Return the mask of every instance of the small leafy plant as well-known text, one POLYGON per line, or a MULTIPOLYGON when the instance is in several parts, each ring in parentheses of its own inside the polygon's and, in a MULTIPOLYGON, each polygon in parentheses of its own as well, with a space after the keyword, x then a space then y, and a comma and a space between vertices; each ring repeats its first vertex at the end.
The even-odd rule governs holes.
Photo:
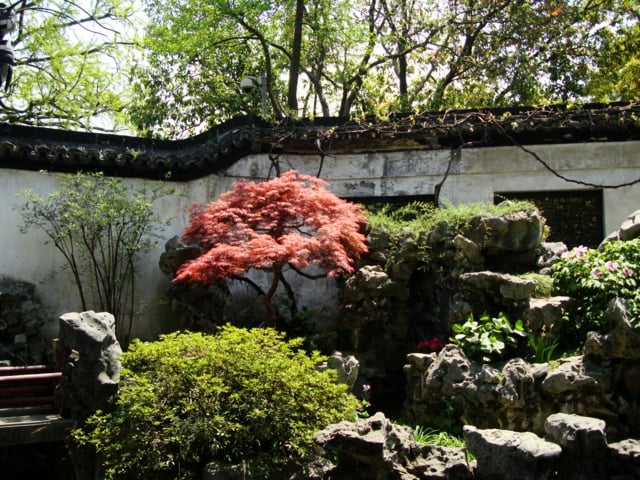
POLYGON ((544 325, 542 331, 538 334, 529 333, 527 340, 528 347, 532 361, 542 363, 548 363, 553 359, 559 344, 556 338, 552 336, 544 325))
POLYGON ((625 299, 631 319, 636 326, 640 325, 640 291, 638 287, 640 282, 640 238, 629 241, 617 241, 606 243, 601 250, 580 246, 565 253, 560 261, 554 265, 552 274, 556 293, 572 296, 576 300, 575 319, 575 328, 582 341, 589 330, 604 333, 607 327, 604 315, 610 301, 616 298, 625 299))
POLYGON ((486 311, 477 321, 471 313, 465 323, 452 325, 454 335, 450 340, 455 344, 461 347, 470 358, 480 359, 485 362, 496 361, 502 359, 511 351, 515 351, 519 346, 519 341, 527 337, 522 321, 518 319, 514 326, 502 312, 496 317, 491 317, 486 311))
POLYGON ((108 479, 190 479, 201 478, 203 464, 213 461, 239 464, 253 459, 267 471, 292 458, 296 458, 310 452, 312 433, 332 423, 355 419, 360 405, 356 397, 348 393, 346 385, 336 383, 335 370, 320 371, 315 367, 325 359, 317 354, 307 355, 300 349, 302 339, 285 340, 284 334, 265 328, 249 330, 226 326, 216 336, 197 333, 176 333, 164 336, 159 341, 145 343, 135 340, 122 356, 121 388, 110 413, 98 412, 81 428, 74 432, 74 439, 80 445, 95 447, 99 461, 104 467, 103 478, 108 479))
POLYGON ((458 436, 452 434, 448 432, 419 425, 413 429, 413 438, 418 443, 428 445, 435 445, 447 447, 456 447, 461 448, 465 446, 464 440, 458 436))

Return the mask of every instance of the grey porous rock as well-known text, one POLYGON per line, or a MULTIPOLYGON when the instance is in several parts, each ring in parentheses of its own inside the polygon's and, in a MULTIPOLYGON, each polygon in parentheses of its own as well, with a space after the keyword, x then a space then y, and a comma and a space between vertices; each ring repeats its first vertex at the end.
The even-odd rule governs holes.
POLYGON ((631 322, 628 314, 625 301, 618 298, 611 301, 606 311, 605 316, 609 324, 609 331, 605 334, 600 334, 596 332, 589 332, 584 349, 586 355, 591 355, 603 359, 617 359, 640 360, 640 328, 634 327, 631 322))
POLYGON ((495 429, 479 429, 473 426, 464 426, 463 433, 466 446, 476 459, 476 480, 544 480, 556 478, 555 473, 563 449, 558 445, 545 440, 530 432, 517 432, 495 429))
POLYGON ((466 454, 463 448, 444 447, 418 444, 414 439, 410 427, 396 425, 379 412, 369 418, 359 419, 355 422, 346 421, 331 425, 314 435, 314 442, 325 450, 333 453, 337 459, 337 464, 327 478, 359 480, 376 480, 391 479, 414 480, 469 480, 473 478, 471 468, 467 461, 466 454))
MULTIPOLYGON (((219 326, 225 322, 224 317, 225 306, 231 295, 227 282, 220 280, 211 284, 184 282, 178 284, 172 283, 167 291, 167 295, 171 308, 181 327, 190 330, 208 332, 215 332, 219 326)), ((188 245, 183 243, 178 236, 174 236, 165 243, 165 250, 161 255, 159 261, 159 267, 163 274, 169 275, 173 278, 177 272, 185 262, 195 259, 204 252, 199 245, 188 245)))
POLYGON ((57 348, 63 360, 61 381, 56 390, 56 402, 65 412, 78 421, 83 421, 99 409, 108 409, 108 399, 117 392, 120 376, 121 365, 118 357, 123 353, 115 335, 115 318, 108 312, 97 313, 90 310, 80 313, 68 313, 60 316, 60 330, 57 348))
POLYGON ((640 209, 630 214, 617 230, 609 234, 600 244, 599 249, 603 248, 604 244, 614 241, 628 241, 640 237, 640 209))
POLYGON ((4 277, 0 279, 0 359, 6 365, 25 365, 45 363, 50 352, 50 345, 45 339, 41 332, 47 320, 42 312, 40 303, 36 295, 35 286, 30 283, 10 278, 4 277))
POLYGON ((530 430, 541 433, 547 416, 554 412, 553 406, 541 401, 540 386, 548 371, 548 364, 530 364, 518 357, 499 365, 484 364, 471 361, 460 347, 449 343, 438 353, 424 354, 414 353, 407 356, 408 363, 405 367, 408 396, 404 410, 405 415, 416 424, 434 424, 444 412, 450 412, 453 420, 475 425, 481 428, 496 427, 512 430, 530 430))
POLYGON ((606 437, 606 423, 600 419, 570 414, 557 413, 548 417, 545 424, 546 438, 551 441, 561 446, 563 453, 563 460, 559 466, 560 478, 606 478, 609 464, 609 452, 606 437))

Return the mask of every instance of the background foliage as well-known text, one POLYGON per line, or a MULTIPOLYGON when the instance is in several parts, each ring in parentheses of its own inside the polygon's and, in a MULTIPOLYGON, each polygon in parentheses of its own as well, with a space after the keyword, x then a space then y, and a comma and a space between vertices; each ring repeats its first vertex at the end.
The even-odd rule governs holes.
POLYGON ((249 0, 144 0, 150 20, 145 39, 146 62, 140 65, 135 74, 136 108, 131 112, 137 128, 160 135, 185 135, 241 113, 260 113, 259 88, 248 96, 239 96, 238 85, 242 77, 265 75, 270 115, 317 116, 385 115, 401 112, 598 100, 625 100, 637 98, 638 90, 634 89, 640 4, 633 0, 578 0, 571 2, 548 0, 489 0, 485 1, 373 0, 340 1, 316 0, 257 1, 249 0), (295 34, 301 35, 301 43, 295 43, 295 34), (289 99, 296 92, 296 102, 289 99))
POLYGON ((138 133, 167 137, 184 137, 240 114, 262 114, 260 88, 242 95, 237 85, 245 76, 264 77, 267 96, 267 117, 290 115, 297 117, 388 115, 395 112, 422 112, 432 110, 571 102, 637 100, 640 3, 636 0, 485 0, 432 1, 428 0, 86 0, 46 0, 32 4, 24 0, 15 4, 20 26, 11 36, 16 58, 14 81, 8 93, 0 99, 0 114, 7 122, 84 129, 134 128, 138 133), (137 41, 141 31, 145 40, 137 41))
POLYGON ((45 0, 36 2, 19 1, 15 8, 19 24, 17 30, 8 36, 13 46, 16 63, 10 89, 0 99, 0 120, 12 123, 80 129, 111 129, 124 126, 128 122, 124 110, 131 99, 129 92, 128 66, 133 58, 136 30, 134 0, 45 0))

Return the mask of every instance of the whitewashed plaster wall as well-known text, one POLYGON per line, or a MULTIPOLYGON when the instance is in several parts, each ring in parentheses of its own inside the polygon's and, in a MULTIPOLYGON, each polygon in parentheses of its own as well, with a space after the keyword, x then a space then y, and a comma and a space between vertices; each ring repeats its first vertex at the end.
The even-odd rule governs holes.
MULTIPOLYGON (((0 274, 34 283, 51 322, 46 332, 53 338, 57 333, 57 320, 60 314, 80 309, 74 284, 69 272, 60 269, 64 266, 63 259, 52 245, 45 245, 46 237, 36 230, 23 235, 18 231, 22 221, 14 207, 21 202, 17 195, 27 187, 44 196, 57 188, 59 178, 54 174, 7 169, 0 169, 0 185, 3 201, 0 205, 0 246, 4 252, 0 262, 0 274)), ((356 197, 433 194, 435 186, 443 179, 451 158, 451 152, 444 151, 406 151, 326 156, 322 161, 321 177, 329 182, 329 188, 339 196, 356 197)), ((441 190, 441 200, 453 204, 492 201, 494 192, 503 191, 570 190, 588 188, 583 185, 566 181, 553 174, 530 154, 517 147, 484 148, 459 150, 455 155, 447 178, 441 190)), ((640 178, 640 142, 604 142, 527 147, 563 176, 586 183, 616 185, 640 178)), ((193 181, 173 184, 183 194, 162 198, 156 202, 155 208, 163 218, 172 217, 171 224, 164 231, 160 244, 180 233, 188 221, 186 209, 191 203, 215 200, 241 178, 260 180, 268 177, 271 163, 266 155, 250 155, 238 161, 224 172, 193 181)), ((134 324, 133 335, 147 340, 173 327, 171 311, 163 296, 171 280, 159 271, 158 261, 161 250, 153 250, 142 260, 138 285, 139 313, 134 324)), ((630 213, 640 209, 640 184, 604 190, 604 213, 605 233, 615 230, 630 213)), ((324 282, 305 282, 297 287, 302 304, 327 317, 333 315, 337 304, 338 292, 332 279, 324 282)), ((320 156, 282 155, 280 161, 282 169, 294 168, 304 173, 316 176, 321 164, 320 156)), ((136 188, 150 186, 154 182, 135 179, 124 179, 125 184, 136 188)), ((250 308, 245 304, 239 308, 250 308)))
MULTIPOLYGON (((435 187, 444 177, 450 162, 451 152, 447 150, 431 151, 407 151, 328 156, 324 158, 321 177, 330 183, 330 189, 339 196, 359 197, 433 194, 435 187)), ((566 190, 583 190, 591 187, 561 179, 546 168, 532 155, 517 147, 463 149, 456 152, 447 178, 442 187, 440 197, 441 203, 460 204, 478 202, 493 202, 493 192, 516 192, 566 190)), ((572 180, 597 185, 616 185, 640 178, 640 142, 603 142, 532 146, 526 147, 558 173, 572 180)), ((604 190, 604 214, 605 234, 616 229, 629 214, 640 208, 640 183, 627 187, 604 190)), ((271 162, 263 156, 253 155, 240 160, 225 172, 227 176, 265 178, 268 174, 271 162)), ((303 173, 315 175, 320 167, 320 156, 282 155, 280 159, 283 168, 294 168, 303 173)))

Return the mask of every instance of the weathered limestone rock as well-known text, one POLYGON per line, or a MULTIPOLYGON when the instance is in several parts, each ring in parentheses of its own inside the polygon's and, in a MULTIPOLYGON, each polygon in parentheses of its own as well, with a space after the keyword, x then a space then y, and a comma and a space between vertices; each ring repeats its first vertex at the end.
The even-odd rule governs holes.
POLYGON ((526 212, 519 212, 501 217, 486 217, 481 220, 485 234, 483 241, 484 248, 488 255, 498 255, 511 252, 535 251, 540 246, 543 235, 544 227, 544 221, 538 212, 530 214, 526 212))
POLYGON ((440 447, 432 445, 420 445, 413 440, 411 429, 394 424, 381 413, 377 413, 371 417, 351 422, 341 422, 327 427, 314 435, 314 442, 325 450, 333 452, 337 455, 337 464, 334 470, 329 474, 329 478, 358 480, 381 480, 392 479, 415 480, 469 480, 473 478, 463 449, 440 447))
POLYGON ((480 267, 484 265, 484 256, 482 253, 482 246, 468 239, 462 235, 456 235, 453 241, 458 254, 457 261, 460 263, 466 263, 472 266, 476 266, 480 267))
POLYGON ((336 351, 328 357, 327 361, 319 367, 322 369, 330 368, 335 370, 337 373, 337 382, 345 384, 351 389, 358 378, 360 364, 356 357, 352 355, 345 355, 341 352, 336 351))
POLYGON ((528 301, 532 294, 535 288, 535 283, 531 280, 512 275, 488 271, 473 272, 460 275, 459 279, 462 283, 461 288, 463 292, 467 292, 473 295, 480 292, 485 296, 490 296, 497 299, 503 299, 508 302, 528 301))
POLYGON ((476 472, 475 479, 480 480, 509 480, 513 479, 524 480, 544 480, 556 478, 556 472, 562 450, 559 445, 545 440, 530 432, 516 432, 494 429, 479 429, 473 426, 464 426, 463 433, 466 446, 476 459, 476 472))
POLYGON ((160 256, 159 263, 160 271, 166 275, 172 275, 179 269, 181 265, 187 261, 198 257, 202 252, 201 248, 196 245, 187 245, 181 242, 178 236, 174 236, 165 243, 165 251, 160 256))
POLYGON ((557 296, 548 298, 531 298, 529 301, 529 308, 523 319, 528 331, 538 333, 544 332, 555 335, 561 333, 560 329, 562 324, 561 319, 564 314, 568 312, 573 301, 571 297, 563 296, 557 296))
POLYGON ((47 363, 46 357, 51 354, 50 347, 40 332, 47 321, 41 311, 40 304, 35 292, 35 286, 30 283, 9 278, 1 278, 0 283, 0 361, 7 365, 26 365, 47 363))
POLYGON ((634 328, 628 316, 626 306, 623 299, 614 299, 609 305, 606 312, 606 316, 610 326, 610 330, 605 334, 599 334, 596 332, 589 332, 585 345, 584 351, 586 355, 592 355, 602 359, 624 359, 635 360, 640 359, 640 328, 634 328))
POLYGON ((640 477, 640 440, 628 439, 607 445, 605 422, 599 419, 561 413, 556 413, 549 416, 545 423, 546 439, 528 432, 520 433, 506 430, 490 429, 481 430, 474 426, 465 426, 463 430, 466 446, 476 459, 476 480, 553 479, 572 480, 634 480, 640 477))
POLYGON ((219 281, 214 284, 185 283, 177 284, 171 284, 166 294, 171 308, 181 328, 203 332, 213 332, 221 325, 225 324, 225 307, 230 295, 229 287, 225 281, 219 281))
POLYGON ((470 310, 477 316, 487 312, 496 315, 501 312, 506 314, 510 318, 523 318, 529 308, 529 301, 535 289, 535 281, 513 275, 484 270, 484 271, 464 273, 458 276, 459 290, 454 299, 454 303, 451 308, 450 323, 463 323, 466 319, 470 310))
POLYGON ((568 251, 566 244, 562 242, 543 242, 538 251, 539 256, 536 265, 539 270, 539 273, 544 274, 551 274, 551 267, 562 258, 562 254, 568 251))
POLYGON ((640 439, 626 439, 619 442, 612 443, 608 445, 612 468, 610 478, 613 480, 627 480, 640 478, 640 439))
MULTIPOLYGON (((422 354, 418 353, 408 354, 407 359, 410 363, 405 366, 405 373, 408 377, 410 398, 419 402, 441 405, 443 401, 452 400, 460 392, 465 389, 465 385, 471 383, 475 373, 472 369, 472 363, 460 348, 452 344, 448 344, 438 353, 422 354)), ((416 423, 430 423, 420 421, 416 423)))
POLYGON ((56 403, 73 418, 82 421, 99 409, 107 409, 109 398, 117 392, 121 365, 118 358, 122 351, 115 334, 115 319, 111 313, 87 311, 80 313, 67 313, 60 317, 59 349, 65 359, 62 368, 62 379, 56 390, 56 403))
POLYGON ((423 354, 415 353, 407 355, 405 370, 407 381, 407 397, 404 407, 404 415, 416 424, 432 425, 442 420, 442 412, 447 412, 453 422, 471 424, 479 428, 498 428, 517 431, 530 431, 543 436, 546 417, 554 413, 562 412, 604 419, 608 422, 610 438, 622 438, 631 431, 640 431, 640 410, 637 399, 640 392, 640 361, 626 361, 613 363, 582 355, 561 359, 558 366, 552 369, 545 363, 530 363, 516 357, 504 363, 486 364, 469 360, 459 347, 449 344, 438 353, 423 354))
MULTIPOLYGON (((107 412, 110 407, 108 399, 117 393, 121 366, 118 359, 122 351, 115 334, 115 319, 112 314, 106 312, 98 313, 90 311, 79 313, 68 313, 61 316, 59 320, 60 329, 58 338, 55 343, 57 360, 61 362, 62 378, 55 392, 55 399, 64 416, 69 416, 80 424, 99 409, 107 412)), ((70 454, 76 477, 85 479, 102 478, 100 464, 96 459, 96 451, 90 446, 70 446, 70 454)))
POLYGON ((373 264, 385 265, 387 262, 388 255, 391 242, 391 234, 384 229, 374 228, 367 234, 367 241, 369 246, 368 261, 373 264))
POLYGON ((606 420, 609 427, 609 432, 612 437, 618 437, 625 434, 630 428, 635 428, 629 420, 633 415, 635 401, 620 390, 620 386, 615 379, 619 367, 615 366, 609 362, 601 362, 589 356, 575 356, 561 359, 558 367, 551 370, 541 384, 541 390, 547 403, 558 412, 570 413, 583 416, 600 418, 606 420))
POLYGON ((371 383, 378 401, 394 402, 393 408, 400 407, 396 392, 403 387, 402 370, 406 355, 414 351, 419 342, 437 336, 449 336, 451 324, 464 322, 471 313, 480 315, 486 311, 496 315, 502 311, 510 318, 523 318, 534 284, 520 279, 496 276, 490 292, 482 291, 490 280, 483 279, 484 285, 474 284, 475 280, 483 277, 482 273, 465 282, 462 276, 476 272, 512 272, 515 265, 517 273, 534 271, 540 251, 544 220, 536 211, 494 217, 478 215, 461 226, 446 220, 422 232, 406 231, 391 233, 375 228, 368 233, 370 251, 360 262, 358 272, 345 282, 338 349, 355 353, 361 363, 361 372, 371 383))
POLYGON ((563 395, 571 396, 582 393, 602 393, 609 392, 611 388, 610 378, 611 370, 609 366, 597 363, 584 356, 574 356, 561 359, 558 367, 550 370, 546 377, 542 382, 541 386, 543 391, 555 397, 563 395))
POLYGON ((512 359, 499 367, 470 361, 459 347, 449 343, 437 354, 410 354, 406 357, 409 363, 405 367, 408 397, 404 407, 405 414, 417 424, 434 424, 443 411, 448 411, 457 416, 452 420, 475 425, 482 428, 497 427, 512 430, 530 430, 542 433, 545 418, 554 411, 552 406, 541 400, 540 384, 547 374, 548 368, 547 364, 530 364, 519 358, 512 359))
MULTIPOLYGON (((335 466, 329 460, 321 457, 313 457, 293 461, 289 464, 282 467, 276 472, 269 472, 268 480, 324 480, 331 479, 330 473, 335 466)), ((265 475, 263 462, 259 459, 255 460, 250 459, 238 465, 230 465, 220 462, 212 462, 204 466, 202 480, 265 480, 265 475)))
POLYGON ((380 266, 373 265, 369 265, 361 268, 351 277, 347 280, 345 288, 345 302, 356 302, 361 301, 367 298, 379 298, 392 297, 399 293, 401 297, 405 296, 400 292, 396 291, 396 286, 389 276, 380 266))
MULTIPOLYGON (((224 316, 225 306, 230 296, 230 292, 228 284, 222 280, 213 284, 203 284, 193 283, 171 284, 167 292, 167 296, 172 310, 175 314, 181 328, 198 331, 209 332, 215 331, 217 327, 225 322, 224 316)), ((198 245, 186 245, 180 241, 179 237, 175 236, 165 243, 165 251, 160 255, 159 265, 160 269, 164 274, 174 276, 183 263, 199 256, 203 252, 198 245)))
MULTIPOLYGON (((405 353, 399 346, 406 342, 409 318, 408 312, 404 309, 398 309, 397 305, 406 303, 408 296, 407 280, 398 281, 391 278, 390 274, 379 265, 368 265, 361 268, 345 282, 344 301, 340 323, 342 331, 339 336, 341 342, 338 349, 355 353, 361 365, 360 374, 370 382, 375 384, 374 396, 390 396, 402 388, 402 375, 393 374, 395 368, 401 369, 405 353), (379 380, 385 378, 384 382, 379 380)), ((404 270, 407 266, 398 266, 395 270, 404 270)), ((397 271, 396 275, 405 275, 397 271)))
POLYGON ((563 453, 563 461, 559 466, 560 478, 600 478, 606 478, 609 464, 609 452, 607 444, 605 431, 606 425, 604 421, 599 419, 563 413, 557 413, 548 417, 545 423, 546 438, 562 447, 563 453))
POLYGON ((600 244, 599 248, 603 247, 605 243, 618 240, 623 241, 628 241, 640 237, 640 210, 637 210, 628 216, 627 218, 617 230, 609 234, 600 244))

